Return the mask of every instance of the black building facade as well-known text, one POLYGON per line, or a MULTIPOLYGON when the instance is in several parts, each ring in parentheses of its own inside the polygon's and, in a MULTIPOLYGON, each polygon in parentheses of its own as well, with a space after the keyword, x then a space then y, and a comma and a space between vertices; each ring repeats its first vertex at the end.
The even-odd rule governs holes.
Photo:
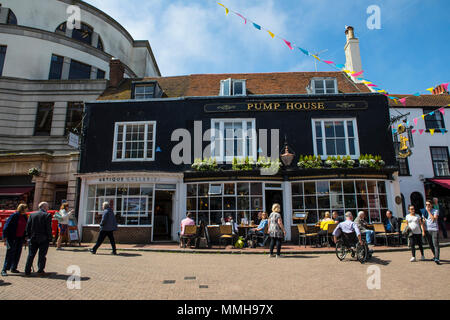
MULTIPOLYGON (((396 198, 401 194, 395 178, 397 169, 390 127, 388 102, 384 96, 367 92, 345 93, 336 90, 335 94, 248 94, 240 96, 191 96, 99 101, 86 104, 80 171, 81 184, 79 222, 85 241, 93 240, 98 229, 102 202, 107 201, 112 205, 119 223, 118 242, 146 243, 159 240, 177 240, 180 222, 188 212, 193 212, 197 222, 203 221, 209 225, 218 225, 230 215, 238 224, 256 221, 259 210, 271 212, 272 204, 280 202, 289 240, 295 240, 298 220, 307 212, 307 223, 316 223, 326 211, 337 211, 342 216, 347 210, 355 214, 362 209, 367 213, 371 222, 380 221, 388 208, 400 214, 401 205, 396 198), (323 162, 315 168, 304 168, 312 165, 299 166, 298 162, 308 156, 320 156, 323 162), (372 167, 369 160, 359 161, 361 156, 367 154, 376 155, 384 161, 384 165, 372 167), (263 156, 272 157, 271 168, 262 169, 256 162, 263 156), (347 157, 346 167, 340 162, 325 162, 329 156, 347 157), (280 161, 280 154, 294 155, 291 164, 280 161), (197 158, 204 158, 203 164, 194 169, 192 165, 197 158), (204 160, 210 157, 216 160, 217 165, 204 160), (245 158, 251 163, 245 166, 245 158)), ((247 94, 252 89, 248 81, 247 94)), ((137 92, 132 84, 130 91, 137 92)))

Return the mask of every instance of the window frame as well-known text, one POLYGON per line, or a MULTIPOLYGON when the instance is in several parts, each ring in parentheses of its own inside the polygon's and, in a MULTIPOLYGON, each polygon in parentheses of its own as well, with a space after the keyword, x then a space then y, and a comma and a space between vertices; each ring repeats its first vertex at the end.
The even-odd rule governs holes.
POLYGON ((319 95, 326 94, 337 94, 338 92, 337 79, 334 77, 316 77, 311 79, 310 86, 311 89, 313 94, 321 94, 319 95), (332 80, 334 81, 334 92, 332 93, 327 93, 326 81, 329 81, 332 80), (324 89, 324 93, 317 93, 316 90, 316 81, 323 81, 324 89))
POLYGON ((404 158, 398 158, 397 160, 399 168, 399 176, 411 176, 410 170, 408 157, 404 158), (402 173, 400 164, 400 160, 405 160, 406 172, 404 173, 402 173))
POLYGON ((92 65, 87 64, 74 59, 71 59, 69 70, 68 80, 89 80, 91 79, 92 69, 92 65), (84 66, 89 67, 89 77, 87 78, 71 78, 72 63, 77 63, 84 66))
POLYGON ((10 8, 8 13, 7 20, 7 24, 12 25, 18 25, 18 22, 17 17, 11 9, 10 8))
POLYGON ((40 136, 44 137, 51 136, 51 134, 53 123, 54 110, 55 106, 55 102, 38 102, 37 105, 36 110, 36 114, 35 119, 33 136, 40 136), (39 115, 39 108, 41 104, 51 104, 51 116, 50 129, 48 133, 48 135, 47 132, 37 132, 37 123, 39 115))
POLYGON ((224 163, 231 163, 234 158, 241 159, 245 159, 247 156, 255 161, 257 160, 257 146, 256 123, 256 118, 212 118, 211 121, 211 157, 216 159, 217 162, 224 163), (243 132, 243 156, 225 156, 224 151, 224 136, 223 134, 225 129, 223 124, 226 122, 241 123, 244 131, 244 123, 245 125, 245 132, 243 132), (249 130, 253 130, 253 137, 254 141, 252 147, 251 154, 247 149, 246 138, 248 134, 247 122, 252 122, 252 128, 249 130), (220 143, 219 150, 219 156, 215 156, 216 142, 217 141, 216 136, 215 123, 219 123, 219 139, 220 143))
POLYGON ((7 50, 8 46, 6 45, 0 45, 0 55, 3 55, 3 60, 0 64, 0 78, 3 74, 3 72, 6 59, 7 50))
POLYGON ((127 122, 115 122, 114 130, 113 149, 113 153, 112 162, 126 162, 155 161, 156 136, 157 121, 131 121, 127 122), (144 140, 144 158, 129 158, 131 159, 124 158, 124 154, 126 150, 125 145, 126 147, 126 125, 141 125, 143 124, 145 125, 144 140), (118 141, 117 140, 119 125, 123 125, 125 134, 122 132, 122 141, 123 145, 122 154, 122 158, 119 159, 116 157, 117 153, 117 145, 118 141), (147 141, 148 133, 148 126, 153 124, 153 130, 152 153, 152 157, 150 158, 147 157, 147 149, 148 139, 147 141))
POLYGON ((246 80, 244 79, 237 79, 227 78, 229 79, 220 80, 220 91, 219 95, 227 97, 228 96, 246 96, 246 80), (235 94, 234 91, 234 84, 239 82, 242 83, 243 91, 242 89, 242 94, 235 94), (225 85, 226 82, 228 82, 228 89, 229 95, 225 95, 224 93, 225 85))
POLYGON ((48 79, 51 80, 61 80, 62 78, 62 74, 64 66, 64 57, 56 54, 52 54, 51 59, 50 67, 49 71, 49 75, 48 79), (60 58, 62 59, 61 68, 58 78, 51 78, 53 62, 54 62, 53 57, 60 58))
POLYGON ((359 135, 357 123, 357 118, 356 117, 352 118, 312 118, 311 120, 313 139, 313 145, 314 155, 318 156, 317 143, 316 129, 315 124, 316 120, 321 122, 322 136, 323 134, 322 141, 322 149, 325 154, 320 154, 321 157, 325 159, 329 156, 333 157, 342 156, 340 157, 349 155, 353 160, 358 160, 360 156, 359 135), (326 154, 326 140, 324 122, 331 121, 333 122, 338 121, 352 121, 354 130, 355 148, 355 155, 350 155, 349 141, 347 124, 344 125, 345 138, 346 154, 344 155, 330 155, 326 154))
MULTIPOLYGON (((449 177, 450 175, 450 160, 449 147, 447 146, 430 146, 430 154, 431 162, 433 169, 434 176, 437 177, 441 178, 442 177, 449 177), (435 166, 435 161, 433 158, 433 154, 432 150, 435 149, 446 149, 447 153, 447 166, 449 169, 449 175, 437 175, 437 174, 435 166)), ((444 160, 439 160, 436 162, 444 162, 444 160)))
POLYGON ((136 100, 144 100, 151 99, 155 98, 156 87, 154 83, 148 83, 146 84, 137 84, 134 86, 133 95, 133 99, 136 100), (153 93, 150 98, 145 92, 145 89, 148 87, 152 87, 153 89, 153 93), (142 94, 137 94, 136 92, 137 88, 142 88, 140 87, 144 88, 144 93, 142 94), (137 96, 143 96, 143 98, 137 98, 137 96))
POLYGON ((431 109, 425 109, 425 107, 422 111, 424 112, 422 113, 427 115, 424 117, 425 127, 426 131, 430 131, 430 129, 440 130, 443 129, 446 131, 445 121, 444 117, 440 111, 439 110, 431 109), (433 127, 429 126, 430 124, 430 122, 438 124, 436 123, 440 122, 441 127, 433 127), (434 111, 433 118, 434 119, 426 119, 430 117, 429 113, 431 112, 434 111), (441 118, 440 120, 436 120, 436 114, 439 114, 441 118))
POLYGON ((80 123, 81 125, 79 131, 78 129, 78 133, 79 135, 82 131, 82 128, 84 112, 84 102, 80 101, 71 101, 67 102, 66 112, 65 123, 64 132, 64 136, 67 136, 69 133, 74 131, 69 130, 68 126, 69 120, 68 122, 69 112, 69 107, 70 105, 81 104, 82 106, 81 115, 81 119, 80 123))

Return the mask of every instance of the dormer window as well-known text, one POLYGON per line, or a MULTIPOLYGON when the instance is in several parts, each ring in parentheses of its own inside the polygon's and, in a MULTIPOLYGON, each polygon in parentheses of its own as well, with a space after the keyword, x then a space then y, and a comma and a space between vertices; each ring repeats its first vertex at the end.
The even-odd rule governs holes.
POLYGON ((229 78, 231 79, 221 80, 220 85, 220 96, 241 96, 246 95, 246 80, 238 80, 229 78))
POLYGON ((337 83, 336 78, 315 78, 311 80, 310 89, 312 94, 337 94, 338 92, 337 87, 337 83))
POLYGON ((157 81, 149 81, 147 82, 136 82, 132 84, 132 99, 139 100, 158 98, 161 98, 163 93, 157 81))

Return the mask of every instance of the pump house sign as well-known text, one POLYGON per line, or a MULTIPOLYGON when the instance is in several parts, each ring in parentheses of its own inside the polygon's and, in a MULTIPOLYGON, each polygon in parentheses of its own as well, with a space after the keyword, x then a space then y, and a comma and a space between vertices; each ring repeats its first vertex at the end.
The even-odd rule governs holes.
POLYGON ((346 110, 363 110, 368 108, 367 102, 363 101, 342 102, 336 101, 300 101, 251 101, 243 103, 211 104, 206 104, 204 108, 205 112, 211 113, 226 112, 267 112, 290 111, 323 111, 346 110))

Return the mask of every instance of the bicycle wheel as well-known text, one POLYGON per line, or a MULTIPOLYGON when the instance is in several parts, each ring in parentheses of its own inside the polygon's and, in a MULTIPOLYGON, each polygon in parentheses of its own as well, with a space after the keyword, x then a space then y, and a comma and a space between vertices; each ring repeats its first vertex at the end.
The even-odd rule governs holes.
POLYGON ((366 245, 361 245, 359 242, 356 246, 356 257, 359 262, 363 264, 364 263, 366 262, 368 253, 368 249, 366 245))
POLYGON ((341 261, 345 259, 347 252, 347 250, 343 242, 344 241, 338 241, 336 244, 336 254, 337 258, 341 261))

